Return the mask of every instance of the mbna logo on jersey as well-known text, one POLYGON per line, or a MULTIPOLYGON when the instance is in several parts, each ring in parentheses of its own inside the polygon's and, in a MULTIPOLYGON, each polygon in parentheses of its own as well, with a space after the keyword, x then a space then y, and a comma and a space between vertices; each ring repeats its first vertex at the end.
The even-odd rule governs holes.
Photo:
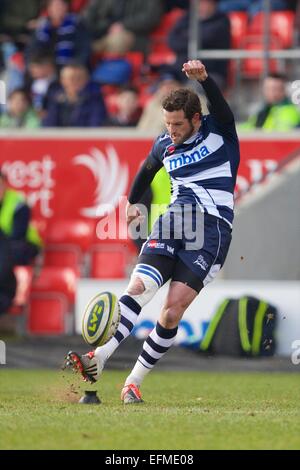
POLYGON ((175 158, 170 158, 168 162, 169 167, 169 171, 172 171, 184 166, 201 161, 204 158, 210 154, 210 152, 207 147, 204 145, 190 153, 184 153, 178 156, 178 155, 173 157, 175 158))

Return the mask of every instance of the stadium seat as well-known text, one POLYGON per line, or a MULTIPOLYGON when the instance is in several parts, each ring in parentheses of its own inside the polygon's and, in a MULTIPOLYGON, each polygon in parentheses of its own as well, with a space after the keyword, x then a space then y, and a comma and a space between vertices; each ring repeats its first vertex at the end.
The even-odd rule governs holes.
POLYGON ((28 325, 27 324, 28 333, 40 335, 50 335, 54 334, 57 335, 66 333, 66 327, 68 312, 68 303, 66 297, 58 294, 52 294, 48 293, 47 296, 39 295, 34 295, 30 301, 28 325))
POLYGON ((130 63, 132 67, 132 79, 133 83, 139 82, 140 80, 141 75, 141 71, 144 61, 144 57, 143 53, 136 51, 131 51, 126 53, 125 57, 130 63))
POLYGON ((176 56, 166 44, 159 44, 161 45, 153 46, 151 52, 149 53, 147 61, 149 65, 153 67, 157 67, 162 64, 171 64, 175 62, 176 56))
POLYGON ((75 269, 79 272, 83 263, 84 255, 90 247, 94 236, 95 226, 93 221, 87 221, 78 219, 80 220, 57 220, 51 224, 47 231, 45 253, 45 266, 69 267, 75 269))
POLYGON ((94 233, 95 225, 93 221, 88 221, 80 219, 57 219, 48 227, 47 232, 46 242, 49 244, 57 244, 55 245, 70 244, 76 246, 83 252, 85 252, 89 249, 94 233))
POLYGON ((126 277, 127 258, 127 254, 126 250, 114 251, 117 250, 113 248, 109 249, 107 247, 103 248, 94 249, 91 254, 91 277, 99 279, 107 278, 109 279, 122 278, 126 277))
POLYGON ((174 8, 163 16, 160 23, 156 29, 151 33, 150 38, 156 40, 160 40, 166 38, 166 37, 172 28, 179 19, 185 12, 185 11, 179 8, 174 8))
POLYGON ((29 310, 28 329, 30 333, 37 334, 61 334, 71 332, 71 321, 74 308, 77 283, 77 272, 69 268, 44 267, 39 276, 34 281, 32 287, 29 310))
POLYGON ((70 306, 73 306, 75 302, 75 296, 77 284, 77 272, 69 268, 49 267, 45 266, 39 275, 34 281, 32 285, 32 294, 41 293, 47 294, 49 292, 55 292, 65 296, 70 306))
MULTIPOLYGON (((255 79, 259 78, 263 73, 263 59, 259 58, 247 58, 242 61, 241 71, 244 78, 255 79)), ((252 41, 244 46, 246 50, 251 51, 264 51, 264 45, 262 39, 258 38, 249 37, 246 39, 252 41)), ((269 70, 272 74, 280 71, 280 62, 275 59, 269 59, 269 70)), ((272 37, 270 43, 270 49, 273 50, 280 49, 280 44, 278 39, 272 37)))
POLYGON ((168 47, 167 40, 168 35, 170 31, 179 18, 184 14, 184 11, 178 8, 176 8, 164 15, 159 26, 150 34, 150 51, 147 58, 147 62, 152 66, 157 66, 163 63, 172 63, 175 59, 175 55, 173 51, 168 47))
POLYGON ((82 262, 82 255, 80 250, 75 246, 70 245, 58 246, 53 245, 51 246, 46 246, 44 256, 44 262, 45 266, 54 267, 69 268, 75 270, 78 275, 80 274, 82 262))
POLYGON ((232 48, 236 49, 241 47, 242 40, 246 37, 247 33, 248 25, 248 14, 245 12, 234 11, 229 13, 229 18, 231 26, 231 42, 232 48))
MULTIPOLYGON (((270 29, 272 37, 276 37, 280 39, 281 44, 282 48, 288 48, 293 46, 294 40, 294 31, 295 13, 291 11, 275 11, 270 13, 270 29)), ((249 34, 254 35, 263 36, 264 26, 264 13, 260 12, 254 16, 252 21, 249 26, 249 34)))
POLYGON ((48 223, 46 219, 37 218, 33 218, 31 223, 33 224, 38 231, 40 236, 41 236, 42 240, 45 240, 47 236, 47 229, 48 223))
POLYGON ((10 314, 16 315, 20 315, 24 313, 24 311, 28 304, 31 290, 33 275, 33 268, 25 266, 17 266, 14 270, 17 282, 17 288, 15 297, 13 301, 13 304, 9 311, 10 314))
MULTIPOLYGON (((93 244, 90 249, 91 253, 94 250, 105 248, 105 247, 109 249, 113 248, 114 251, 125 250, 127 251, 129 257, 136 256, 137 250, 133 242, 128 234, 128 229, 125 217, 117 216, 116 226, 112 235, 112 238, 107 239, 103 239, 103 234, 101 231, 101 225, 99 224, 96 228, 94 232, 94 237, 93 244)), ((114 228, 114 220, 115 214, 110 214, 113 218, 112 225, 114 228)), ((105 231, 104 235, 106 235, 105 231)))

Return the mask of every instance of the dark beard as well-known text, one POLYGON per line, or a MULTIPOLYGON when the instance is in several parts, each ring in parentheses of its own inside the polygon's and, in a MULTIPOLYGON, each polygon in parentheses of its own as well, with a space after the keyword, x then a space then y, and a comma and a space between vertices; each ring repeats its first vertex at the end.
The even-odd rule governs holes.
POLYGON ((190 130, 185 134, 181 140, 177 145, 181 145, 182 144, 187 140, 196 132, 196 128, 194 127, 193 126, 191 122, 189 122, 190 124, 190 130))

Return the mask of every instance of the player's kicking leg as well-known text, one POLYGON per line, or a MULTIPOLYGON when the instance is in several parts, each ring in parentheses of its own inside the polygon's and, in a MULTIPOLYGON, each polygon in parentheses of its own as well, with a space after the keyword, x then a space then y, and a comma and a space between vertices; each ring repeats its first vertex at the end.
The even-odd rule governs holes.
POLYGON ((153 255, 150 257, 146 255, 141 255, 131 277, 129 285, 124 295, 119 299, 119 303, 121 311, 121 319, 117 331, 112 339, 102 346, 82 356, 72 351, 68 353, 65 362, 67 366, 80 373, 85 381, 93 383, 98 380, 108 359, 125 339, 129 336, 136 323, 142 308, 151 300, 158 290, 171 276, 174 264, 174 259, 165 256, 153 255))
POLYGON ((141 384, 146 376, 166 353, 174 343, 178 329, 178 325, 185 311, 197 296, 203 285, 202 281, 187 268, 183 263, 179 261, 171 282, 168 294, 158 321, 156 325, 144 343, 142 351, 133 369, 127 378, 121 393, 121 399, 125 404, 134 403, 140 403, 142 400, 140 389, 141 384))

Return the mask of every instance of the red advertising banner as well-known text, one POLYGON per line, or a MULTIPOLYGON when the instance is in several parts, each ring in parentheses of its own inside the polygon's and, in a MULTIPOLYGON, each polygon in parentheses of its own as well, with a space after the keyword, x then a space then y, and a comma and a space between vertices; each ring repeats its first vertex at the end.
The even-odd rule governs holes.
MULTIPOLYGON (((26 138, 0 137, 0 166, 7 175, 10 186, 27 194, 29 201, 33 208, 35 217, 48 219, 59 218, 82 218, 95 219, 100 218, 107 205, 118 208, 120 196, 126 195, 133 179, 141 163, 151 148, 152 143, 151 139, 119 138, 91 138, 49 137, 39 135, 38 138, 26 138)), ((245 190, 252 183, 260 180, 263 174, 276 168, 279 162, 300 147, 300 140, 241 139, 241 162, 237 184, 238 189, 245 190)))

